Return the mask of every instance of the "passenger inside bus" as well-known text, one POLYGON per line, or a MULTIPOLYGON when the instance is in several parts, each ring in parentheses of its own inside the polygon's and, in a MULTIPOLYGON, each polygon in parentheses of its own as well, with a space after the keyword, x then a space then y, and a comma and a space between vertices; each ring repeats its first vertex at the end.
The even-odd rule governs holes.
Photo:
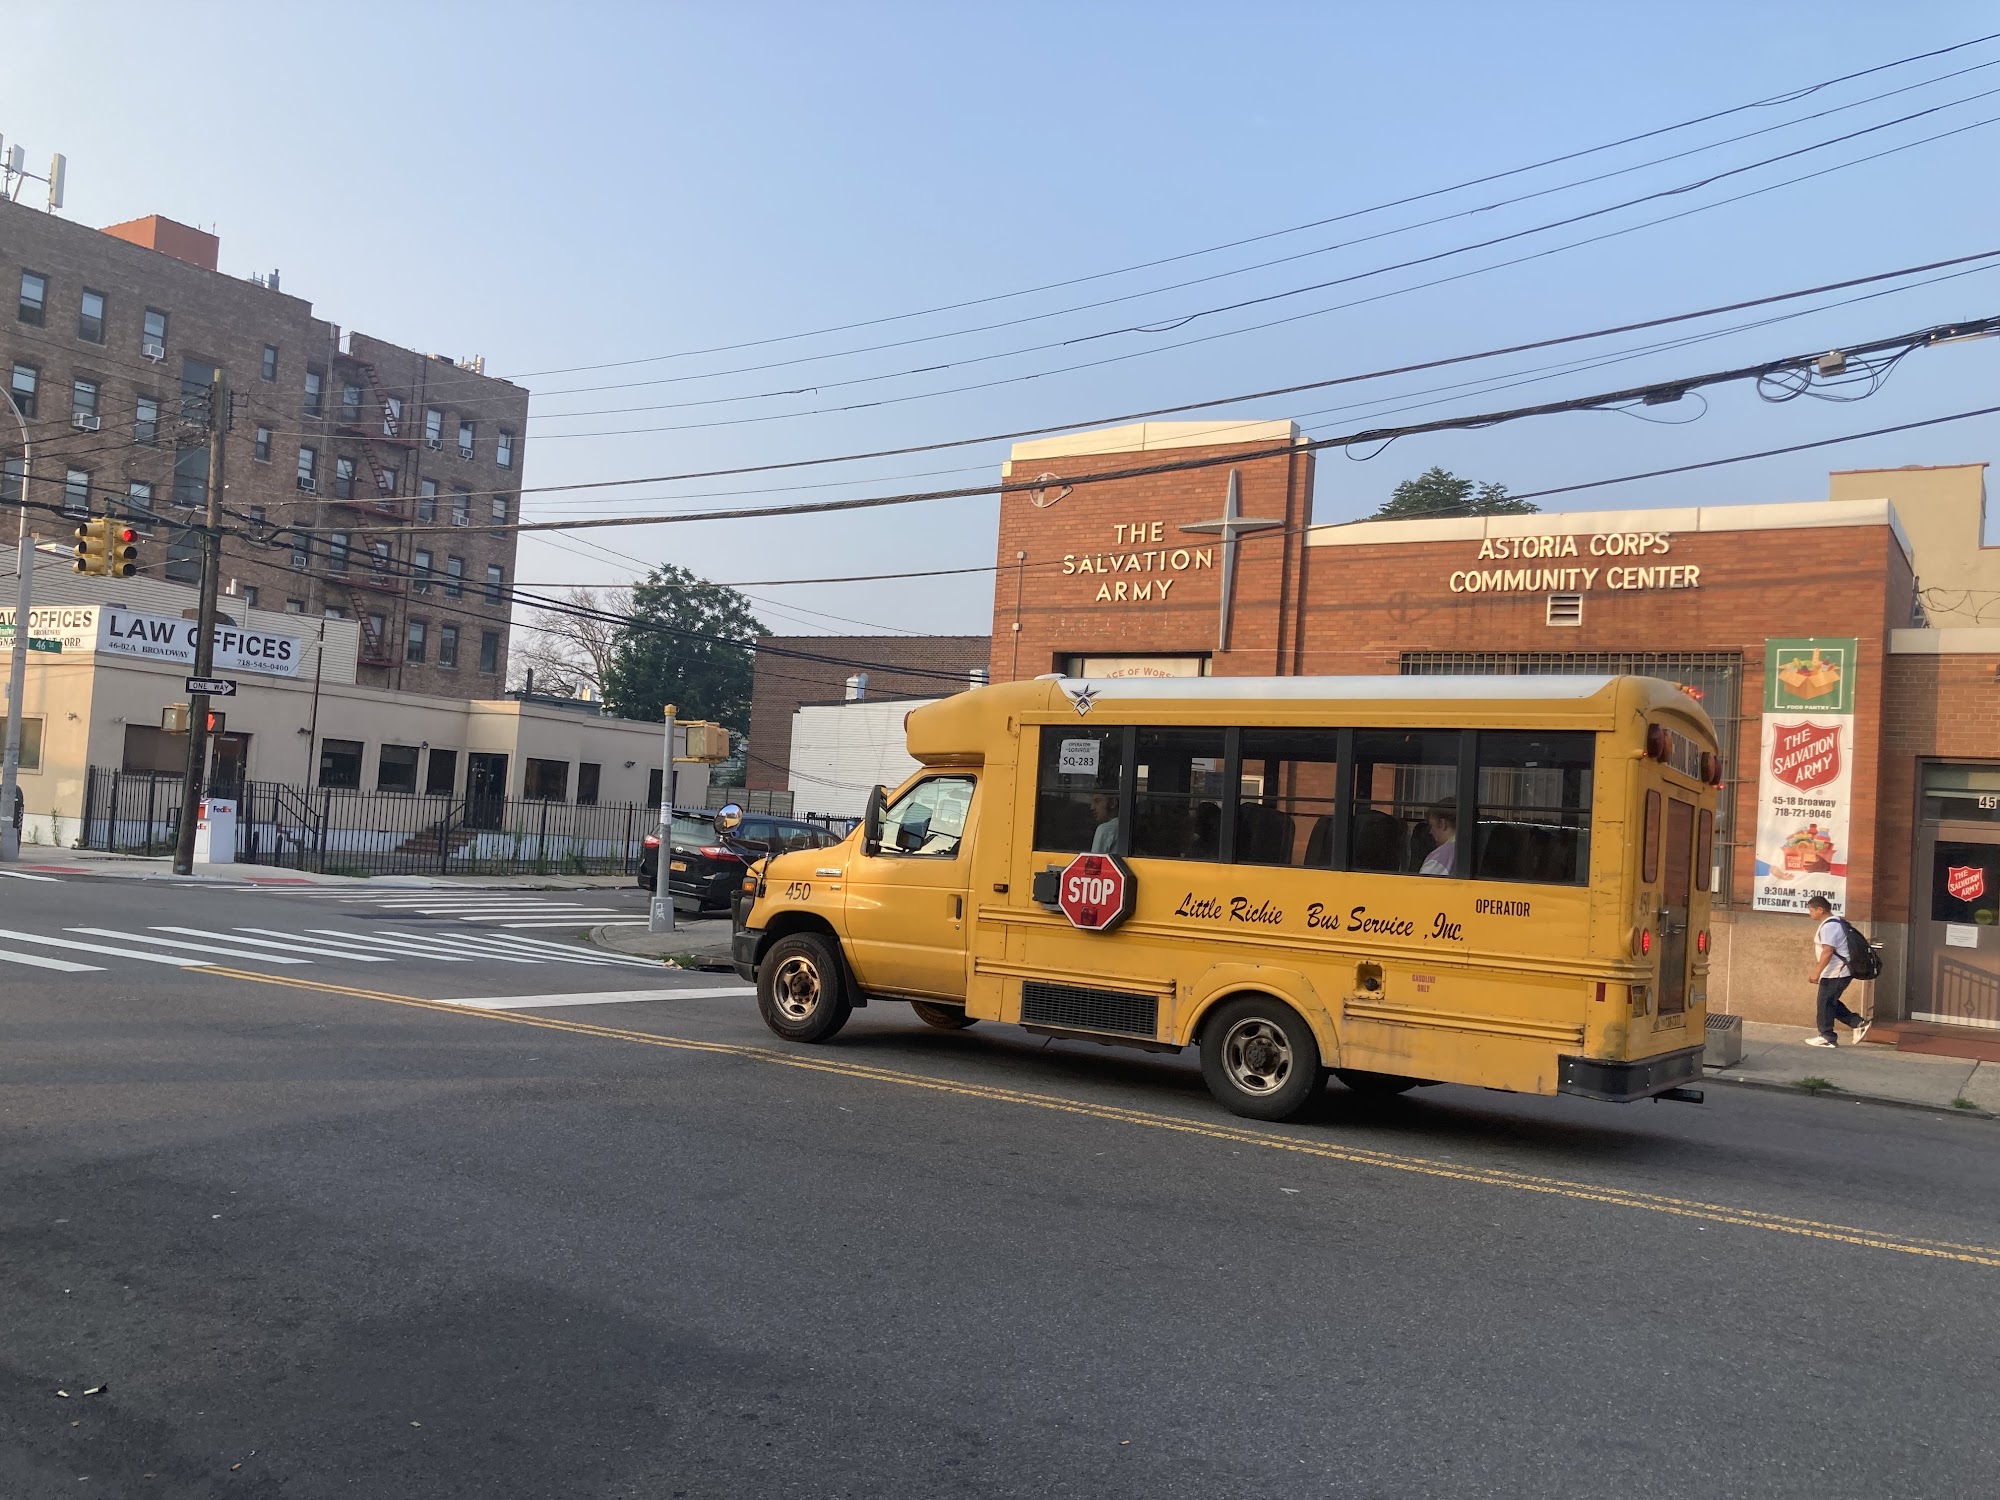
POLYGON ((1091 812, 1096 824, 1089 850, 1094 853, 1109 853, 1115 851, 1119 831, 1118 800, 1116 794, 1102 790, 1091 796, 1091 812))
POLYGON ((1455 802, 1449 798, 1432 807, 1427 816, 1427 822, 1433 845, 1420 866, 1420 874, 1426 876, 1450 876, 1454 873, 1456 824, 1457 818, 1455 802))

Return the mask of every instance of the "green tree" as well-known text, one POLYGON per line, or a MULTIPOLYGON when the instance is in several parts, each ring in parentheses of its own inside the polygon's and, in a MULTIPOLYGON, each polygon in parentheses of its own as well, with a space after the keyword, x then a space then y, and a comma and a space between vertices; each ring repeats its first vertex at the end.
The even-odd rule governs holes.
POLYGON ((1370 519, 1418 519, 1448 516, 1537 513, 1535 504, 1509 496, 1504 486, 1495 482, 1477 483, 1434 466, 1420 476, 1398 483, 1391 496, 1370 519))
POLYGON ((674 703, 681 718, 711 720, 727 726, 734 738, 747 735, 753 676, 754 639, 766 630, 738 591, 702 580, 685 568, 666 563, 632 587, 630 621, 617 630, 603 678, 603 698, 610 712, 626 718, 657 722, 665 704, 674 703))

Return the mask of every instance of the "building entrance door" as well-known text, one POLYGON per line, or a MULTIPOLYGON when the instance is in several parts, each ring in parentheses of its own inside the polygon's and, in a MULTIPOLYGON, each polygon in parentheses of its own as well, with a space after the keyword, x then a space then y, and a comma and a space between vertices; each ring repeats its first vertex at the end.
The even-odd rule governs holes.
POLYGON ((503 821, 509 757, 504 754, 474 752, 467 756, 467 769, 465 825, 472 829, 499 830, 503 821))
POLYGON ((1916 831, 1910 933, 1909 1019, 2000 1030, 2000 767, 1935 765, 1924 767, 1923 817, 1916 831))
POLYGON ((247 778, 247 763, 250 734, 226 732, 214 738, 210 764, 209 791, 215 795, 240 797, 247 778))

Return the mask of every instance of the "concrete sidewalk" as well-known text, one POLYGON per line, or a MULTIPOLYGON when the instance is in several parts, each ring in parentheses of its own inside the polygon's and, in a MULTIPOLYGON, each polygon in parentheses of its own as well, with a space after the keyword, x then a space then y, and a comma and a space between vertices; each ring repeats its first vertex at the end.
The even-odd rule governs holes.
POLYGON ((656 935, 639 926, 599 926, 590 932, 588 941, 604 950, 630 956, 654 957, 673 961, 682 967, 712 972, 734 972, 731 956, 731 920, 727 915, 697 918, 678 914, 674 932, 656 935))
POLYGON ((246 862, 217 865, 198 863, 190 876, 175 876, 171 856, 142 856, 91 850, 65 849, 30 844, 22 846, 21 859, 13 866, 0 865, 0 872, 10 868, 32 873, 75 874, 112 878, 263 884, 275 886, 321 886, 565 890, 636 888, 635 876, 625 874, 594 876, 556 875, 443 875, 421 874, 353 876, 312 872, 246 862))
POLYGON ((1914 1054, 1884 1046, 1843 1044, 1832 1050, 1809 1045, 1812 1029, 1745 1021, 1742 1060, 1731 1067, 1705 1069, 1709 1081, 1932 1108, 1993 1116, 2000 1115, 2000 1064, 1914 1054), (1825 1087, 1807 1087, 1807 1080, 1819 1080, 1825 1087))

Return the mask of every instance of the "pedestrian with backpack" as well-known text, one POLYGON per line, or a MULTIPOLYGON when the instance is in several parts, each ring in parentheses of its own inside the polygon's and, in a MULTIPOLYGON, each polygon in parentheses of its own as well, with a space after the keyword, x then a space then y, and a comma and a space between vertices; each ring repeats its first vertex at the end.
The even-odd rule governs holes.
POLYGON ((1816 922, 1813 975, 1817 992, 1816 1019, 1817 1034, 1807 1044, 1822 1047, 1837 1047, 1835 1023, 1852 1027, 1852 1043, 1863 1042, 1871 1023, 1866 1017, 1848 1007, 1842 997, 1860 969, 1870 979, 1879 973, 1879 960, 1865 938, 1851 923, 1834 915, 1829 900, 1817 894, 1807 901, 1807 912, 1816 922))

